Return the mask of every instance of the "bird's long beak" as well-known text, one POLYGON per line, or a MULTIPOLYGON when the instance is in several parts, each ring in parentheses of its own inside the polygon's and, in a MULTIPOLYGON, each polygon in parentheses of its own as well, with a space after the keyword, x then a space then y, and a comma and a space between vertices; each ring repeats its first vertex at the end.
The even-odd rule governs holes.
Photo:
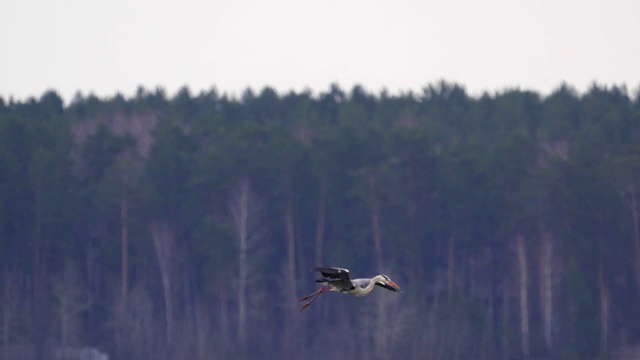
POLYGON ((395 288, 399 290, 400 288, 400 286, 393 281, 392 280, 388 280, 388 284, 389 284, 395 288))

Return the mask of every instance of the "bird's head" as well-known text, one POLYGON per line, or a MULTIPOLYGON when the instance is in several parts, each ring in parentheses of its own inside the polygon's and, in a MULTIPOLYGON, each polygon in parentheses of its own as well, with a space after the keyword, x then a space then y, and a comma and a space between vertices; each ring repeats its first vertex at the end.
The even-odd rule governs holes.
POLYGON ((380 286, 389 290, 396 292, 400 292, 400 286, 397 284, 386 275, 381 275, 380 274, 379 279, 376 283, 376 285, 380 286))

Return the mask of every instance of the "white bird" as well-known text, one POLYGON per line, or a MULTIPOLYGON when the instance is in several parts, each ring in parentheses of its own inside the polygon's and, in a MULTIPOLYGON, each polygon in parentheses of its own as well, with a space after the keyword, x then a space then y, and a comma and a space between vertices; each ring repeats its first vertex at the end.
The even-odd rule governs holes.
POLYGON ((311 270, 322 273, 322 278, 316 280, 316 283, 326 286, 300 299, 300 302, 308 300, 303 306, 301 311, 305 310, 321 293, 332 291, 348 294, 360 297, 369 294, 376 285, 395 292, 400 292, 400 287, 386 275, 378 275, 372 278, 358 279, 350 279, 348 269, 332 267, 316 267, 311 270))

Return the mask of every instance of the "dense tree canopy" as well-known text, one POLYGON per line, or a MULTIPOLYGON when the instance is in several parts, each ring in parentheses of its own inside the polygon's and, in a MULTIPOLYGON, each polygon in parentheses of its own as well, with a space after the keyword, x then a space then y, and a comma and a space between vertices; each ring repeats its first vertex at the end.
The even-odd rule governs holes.
POLYGON ((0 346, 27 345, 42 351, 55 346, 92 346, 117 359, 229 359, 296 358, 343 358, 480 359, 544 357, 584 358, 610 354, 640 341, 640 98, 628 95, 626 88, 596 86, 581 95, 565 84, 546 97, 534 92, 514 90, 472 97, 459 85, 442 82, 425 87, 421 94, 372 94, 358 86, 347 92, 335 85, 322 94, 248 90, 237 99, 213 90, 194 95, 185 87, 170 99, 163 90, 139 89, 135 97, 101 99, 80 94, 67 106, 53 90, 23 103, 0 98, 0 320, 0 346), (403 287, 403 295, 377 290, 365 299, 328 295, 300 314, 297 299, 314 289, 314 265, 349 267, 356 278, 386 273, 403 287))

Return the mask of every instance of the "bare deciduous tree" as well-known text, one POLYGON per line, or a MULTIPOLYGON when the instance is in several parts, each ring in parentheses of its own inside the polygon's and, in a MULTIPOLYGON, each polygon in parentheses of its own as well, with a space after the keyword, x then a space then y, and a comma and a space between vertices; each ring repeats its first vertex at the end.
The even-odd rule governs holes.
POLYGON ((90 304, 87 288, 78 271, 76 265, 70 262, 66 262, 62 273, 53 278, 51 283, 53 296, 56 300, 57 306, 56 313, 58 322, 59 342, 61 346, 77 345, 81 342, 80 338, 81 330, 81 313, 89 308, 90 304))
POLYGON ((603 261, 599 259, 598 270, 598 288, 599 294, 600 316, 601 344, 601 351, 605 352, 607 351, 607 347, 609 335, 610 311, 611 304, 610 295, 604 269, 603 261))
POLYGON ((454 227, 451 231, 448 237, 447 252, 447 283, 448 295, 450 299, 453 297, 455 283, 456 271, 456 261, 455 263, 456 255, 456 232, 454 227))
POLYGON ((173 341, 174 320, 173 307, 174 309, 173 298, 173 271, 175 250, 175 231, 173 227, 165 222, 154 221, 150 224, 149 229, 153 242, 159 265, 162 279, 165 307, 166 333, 167 344, 170 346, 173 341))
POLYGON ((319 199, 317 219, 316 227, 315 250, 315 266, 320 266, 323 262, 323 247, 325 226, 326 210, 327 182, 325 178, 321 180, 319 199))
POLYGON ((370 199, 371 215, 372 233, 374 249, 375 249, 377 269, 383 269, 382 252, 382 247, 381 240, 379 208, 378 203, 378 199, 376 187, 377 180, 375 175, 371 174, 368 178, 369 185, 370 189, 370 199))
POLYGON ((251 251, 256 249, 263 237, 260 218, 261 204, 257 197, 252 191, 249 179, 245 177, 241 180, 232 195, 229 205, 230 210, 234 223, 238 244, 238 284, 237 293, 238 309, 237 336, 241 347, 246 346, 247 336, 247 326, 248 306, 247 291, 249 287, 249 275, 254 272, 257 263, 249 258, 251 251))
POLYGON ((0 354, 4 359, 8 358, 9 347, 6 346, 14 342, 21 343, 23 340, 24 333, 18 329, 24 328, 25 323, 28 323, 28 314, 24 312, 29 308, 28 303, 19 289, 20 275, 16 267, 12 267, 6 266, 2 278, 3 282, 0 288, 2 289, 2 296, 0 303, 2 322, 0 329, 0 344, 4 345, 3 350, 0 354))
POLYGON ((635 183, 632 182, 628 187, 630 199, 628 206, 630 207, 632 219, 633 229, 633 236, 634 258, 637 290, 640 295, 640 216, 638 210, 638 195, 636 189, 635 183))
POLYGON ((548 232, 544 232, 541 237, 540 252, 540 280, 540 304, 542 312, 543 328, 543 335, 546 347, 548 351, 552 350, 553 344, 553 336, 554 310, 553 306, 555 294, 554 293, 554 276, 555 276, 553 256, 552 235, 548 232))
POLYGON ((525 357, 529 356, 529 314, 528 273, 525 242, 523 234, 518 234, 516 238, 517 254, 519 274, 519 290, 520 312, 520 319, 521 341, 522 352, 525 357))
POLYGON ((129 277, 129 256, 130 238, 129 233, 130 221, 131 194, 134 193, 134 188, 141 169, 133 159, 132 150, 129 149, 117 156, 114 162, 107 170, 101 185, 100 190, 105 198, 112 198, 117 199, 117 203, 113 205, 118 207, 120 225, 120 300, 120 311, 125 312, 128 301, 129 277))
POLYGON ((293 195, 290 189, 287 193, 284 216, 287 258, 285 276, 285 281, 287 285, 285 291, 285 328, 286 332, 283 345, 284 351, 287 356, 294 356, 295 344, 293 340, 298 327, 298 318, 295 312, 297 303, 295 302, 297 292, 296 275, 296 257, 295 234, 293 212, 293 195))
POLYGON ((158 343, 164 343, 166 334, 161 332, 153 314, 153 310, 154 304, 153 300, 144 286, 143 282, 139 281, 132 284, 129 294, 130 305, 126 307, 126 313, 122 313, 120 308, 119 299, 114 301, 114 306, 112 313, 115 317, 113 324, 115 325, 117 333, 123 333, 116 340, 118 358, 154 358, 158 350, 156 347, 158 343))
POLYGON ((197 299, 195 313, 196 313, 195 322, 195 333, 196 351, 197 359, 200 360, 210 359, 216 352, 211 340, 214 334, 211 328, 211 320, 209 308, 197 299))

